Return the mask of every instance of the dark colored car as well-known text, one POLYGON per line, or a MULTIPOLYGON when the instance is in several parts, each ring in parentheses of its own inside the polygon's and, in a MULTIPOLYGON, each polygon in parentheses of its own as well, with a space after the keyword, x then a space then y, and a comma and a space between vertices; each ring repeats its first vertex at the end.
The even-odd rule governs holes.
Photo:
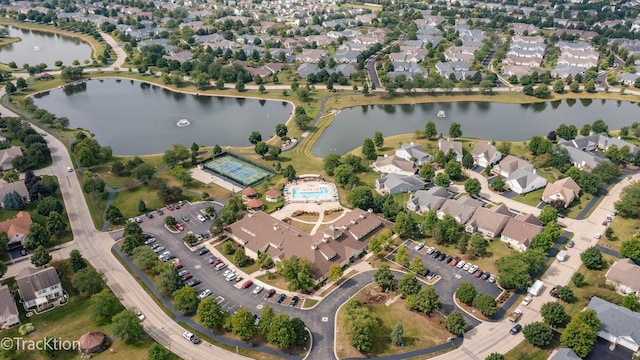
POLYGON ((520 324, 517 324, 511 328, 510 332, 512 335, 516 335, 517 334, 521 331, 522 327, 520 324))
POLYGON ((432 253, 432 257, 435 258, 439 257, 441 253, 437 250, 436 250, 432 253))
POLYGON ((280 294, 276 300, 277 305, 278 304, 280 304, 286 299, 286 295, 284 294, 280 294))
POLYGON ((158 208, 157 207, 156 212, 157 214, 162 216, 163 214, 164 216, 164 213, 162 209, 158 208))
POLYGON ((183 214, 181 217, 183 221, 187 222, 191 219, 185 214, 183 214))
POLYGON ((293 296, 289 304, 289 307, 295 307, 299 300, 299 297, 297 296, 293 296))
POLYGON ((146 217, 150 219, 153 218, 153 214, 149 212, 148 212, 144 215, 146 215, 146 217))
POLYGON ((274 289, 269 289, 269 290, 265 292, 265 294, 263 298, 263 300, 265 300, 273 296, 276 292, 274 289))
POLYGON ((447 256, 445 253, 441 253, 438 257, 439 262, 440 261, 444 261, 447 256))
POLYGON ((453 259, 453 257, 449 255, 449 256, 446 257, 444 261, 447 263, 450 263, 453 259))
POLYGON ((207 248, 204 247, 202 248, 198 251, 198 255, 200 255, 201 256, 210 252, 207 248))
POLYGON ((202 283, 201 282, 199 279, 195 278, 194 278, 190 280, 186 283, 187 286, 194 287, 202 283))
POLYGON ((488 272, 484 272, 481 277, 482 280, 486 280, 490 277, 490 273, 488 272))
POLYGON ((210 258, 209 257, 208 262, 209 264, 213 264, 216 261, 220 259, 215 256, 214 256, 210 258))
POLYGON ((194 336, 191 341, 192 341, 193 344, 197 344, 196 345, 201 343, 202 341, 201 339, 195 336, 194 336))
POLYGON ((557 285, 550 290, 550 294, 552 297, 559 298, 558 293, 557 295, 558 290, 562 287, 559 285, 557 285))

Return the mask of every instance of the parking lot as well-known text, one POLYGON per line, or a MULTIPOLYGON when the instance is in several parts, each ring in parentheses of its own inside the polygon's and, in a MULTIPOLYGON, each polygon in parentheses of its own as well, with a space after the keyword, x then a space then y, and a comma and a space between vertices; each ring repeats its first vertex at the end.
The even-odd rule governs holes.
MULTIPOLYGON (((175 271, 184 271, 192 276, 184 282, 187 283, 195 279, 200 280, 199 284, 193 286, 198 294, 207 289, 211 290, 211 295, 219 302, 223 310, 233 313, 240 307, 241 303, 255 314, 259 314, 264 304, 270 304, 276 311, 280 307, 289 308, 292 297, 287 295, 279 305, 276 302, 280 294, 276 293, 269 297, 265 297, 270 288, 266 286, 256 295, 254 291, 257 285, 253 284, 245 288, 243 286, 246 281, 236 267, 224 258, 219 259, 227 266, 217 271, 212 264, 219 257, 211 253, 214 247, 206 241, 191 249, 186 246, 182 239, 190 231, 197 235, 208 231, 212 223, 211 219, 202 222, 196 218, 208 206, 213 206, 218 210, 222 205, 212 202, 202 202, 193 205, 186 203, 178 209, 170 210, 162 208, 163 216, 154 211, 151 219, 142 216, 140 225, 144 233, 156 239, 148 246, 161 246, 165 248, 159 254, 169 251, 176 258, 167 260, 171 263, 176 262, 181 263, 181 268, 175 271), (176 233, 169 232, 164 226, 164 220, 168 216, 173 216, 185 230, 176 233), (225 277, 225 271, 233 270, 237 275, 228 281, 225 277), (200 256, 200 249, 210 250, 200 256), (184 222, 183 216, 189 220, 184 222)), ((114 234, 114 239, 121 237, 121 232, 114 234)), ((299 309, 303 301, 298 301, 295 307, 299 309)))
MULTIPOLYGON (((499 296, 502 291, 496 284, 476 277, 468 272, 446 263, 445 261, 440 261, 427 254, 427 245, 418 251, 415 251, 415 246, 418 242, 411 240, 407 240, 402 246, 406 246, 408 251, 411 262, 415 256, 421 256, 424 267, 431 273, 435 272, 438 276, 434 280, 434 287, 438 293, 443 306, 443 311, 448 314, 457 309, 453 301, 453 295, 460 284, 465 282, 473 284, 479 294, 488 294, 495 298, 499 296)), ((466 322, 470 324, 469 317, 466 322)), ((476 326, 478 322, 474 320, 476 326)))

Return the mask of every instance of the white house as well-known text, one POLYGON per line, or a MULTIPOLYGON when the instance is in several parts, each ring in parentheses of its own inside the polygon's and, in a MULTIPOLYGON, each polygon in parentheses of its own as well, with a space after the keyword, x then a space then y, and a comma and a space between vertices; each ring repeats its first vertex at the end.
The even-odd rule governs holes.
POLYGON ((519 194, 525 194, 527 193, 543 187, 547 184, 547 180, 544 178, 532 172, 527 171, 523 169, 518 169, 507 178, 506 182, 509 186, 511 190, 519 194))
POLYGON ((376 179, 376 187, 381 191, 392 195, 394 194, 405 193, 423 189, 426 184, 418 175, 410 175, 408 176, 392 173, 388 174, 383 174, 380 178, 376 179))
POLYGON ((14 326, 20 324, 19 313, 13 296, 7 285, 0 285, 0 329, 6 329, 14 326))
POLYGON ((52 267, 45 268, 40 270, 29 267, 24 269, 17 275, 15 279, 18 285, 20 297, 25 309, 29 309, 35 307, 39 309, 45 308, 49 305, 59 301, 63 298, 63 289, 59 278, 56 269, 52 267))
POLYGON ((427 152, 423 147, 413 142, 408 143, 402 143, 401 148, 395 151, 395 155, 404 159, 410 161, 414 162, 421 166, 421 165, 433 162, 433 156, 427 152))
POLYGON ((610 267, 605 276, 607 284, 615 286, 617 292, 623 295, 633 293, 640 297, 640 266, 636 265, 632 260, 626 258, 617 261, 610 267))
POLYGON ((476 146, 472 152, 472 155, 474 160, 474 164, 482 167, 486 167, 490 165, 498 162, 502 157, 502 153, 497 150, 495 146, 494 146, 489 143, 479 142, 476 146))
POLYGON ((446 154, 450 152, 455 153, 456 157, 456 161, 462 162, 463 155, 462 142, 458 141, 450 141, 443 139, 439 139, 438 144, 438 149, 446 154))
POLYGON ((414 175, 419 169, 416 164, 394 155, 392 156, 387 156, 385 153, 385 156, 379 157, 372 165, 373 170, 377 172, 391 174, 391 173, 409 176, 414 175))
POLYGON ((560 200, 564 202, 564 207, 567 208, 572 201, 577 197, 581 190, 580 186, 570 177, 566 177, 568 178, 560 179, 553 183, 548 183, 543 192, 542 197, 542 201, 549 203, 560 200))

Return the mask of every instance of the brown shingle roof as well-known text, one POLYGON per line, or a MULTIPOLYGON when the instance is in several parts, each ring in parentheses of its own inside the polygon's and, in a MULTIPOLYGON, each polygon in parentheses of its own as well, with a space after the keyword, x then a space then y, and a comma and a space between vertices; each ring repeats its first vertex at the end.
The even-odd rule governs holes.
POLYGON ((502 233, 502 236, 515 240, 529 248, 531 240, 534 236, 543 230, 542 226, 528 222, 524 219, 525 221, 519 217, 517 218, 511 218, 506 225, 502 233))
POLYGON ((263 207, 263 203, 261 200, 257 199, 251 199, 247 201, 247 208, 250 209, 258 209, 263 207))
POLYGON ((276 198, 274 197, 279 197, 283 194, 278 190, 273 188, 268 190, 267 189, 266 195, 267 197, 271 197, 276 198))
POLYGON ((637 291, 640 291, 640 266, 636 265, 632 260, 626 258, 617 261, 613 264, 606 274, 606 279, 614 282, 631 288, 637 291))
POLYGON ((257 191, 252 187, 248 187, 242 190, 242 196, 249 197, 255 196, 257 195, 257 191))

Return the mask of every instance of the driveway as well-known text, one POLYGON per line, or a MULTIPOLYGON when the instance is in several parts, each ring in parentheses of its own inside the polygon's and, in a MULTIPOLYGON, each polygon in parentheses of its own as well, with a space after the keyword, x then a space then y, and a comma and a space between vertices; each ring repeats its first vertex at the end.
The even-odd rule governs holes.
POLYGON ((633 352, 621 346, 616 346, 613 351, 609 350, 610 342, 607 341, 601 338, 597 338, 596 343, 592 351, 584 360, 625 360, 632 359, 633 352))

